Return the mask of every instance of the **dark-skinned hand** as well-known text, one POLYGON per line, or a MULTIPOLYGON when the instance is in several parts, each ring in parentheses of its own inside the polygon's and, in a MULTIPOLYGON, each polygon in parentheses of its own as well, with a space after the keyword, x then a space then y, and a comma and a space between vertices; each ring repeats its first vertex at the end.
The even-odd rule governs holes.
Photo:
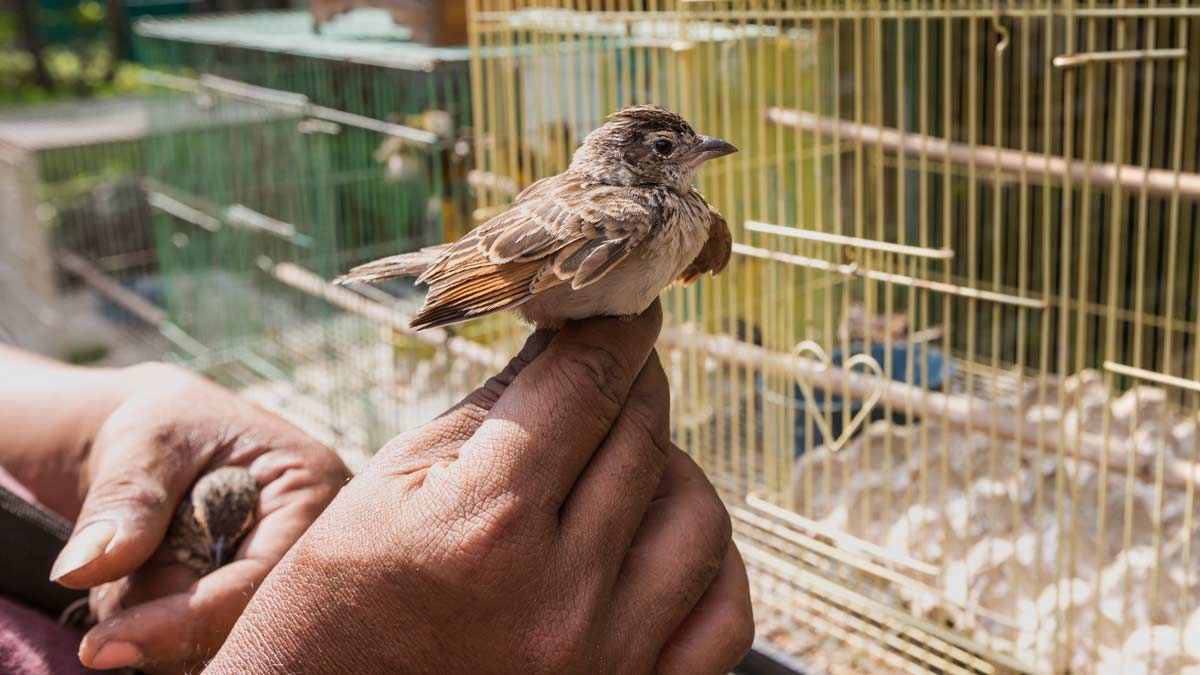
POLYGON ((506 369, 437 420, 391 441, 345 489, 268 577, 206 673, 211 675, 269 673, 658 673, 698 675, 727 673, 749 649, 753 628, 746 572, 731 538, 730 520, 711 484, 688 456, 669 442, 669 386, 653 347, 662 320, 658 303, 633 322, 600 318, 573 323, 554 335, 537 333, 506 369))
POLYGON ((349 472, 335 454, 290 424, 189 371, 165 364, 147 364, 125 369, 79 373, 112 395, 96 396, 97 426, 89 435, 79 474, 81 503, 57 505, 61 510, 78 512, 73 533, 50 575, 68 588, 91 588, 92 609, 101 621, 84 636, 79 655, 83 665, 100 669, 132 666, 149 673, 197 672, 216 652, 264 578, 349 479, 349 472), (179 501, 199 474, 225 464, 247 467, 261 488, 257 519, 230 563, 203 577, 158 549, 179 501))

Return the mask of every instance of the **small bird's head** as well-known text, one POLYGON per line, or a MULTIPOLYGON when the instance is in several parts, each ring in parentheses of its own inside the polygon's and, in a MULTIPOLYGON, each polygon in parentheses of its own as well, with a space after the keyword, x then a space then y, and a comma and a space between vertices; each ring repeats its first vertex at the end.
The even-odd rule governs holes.
POLYGON ((571 165, 573 169, 611 185, 668 185, 682 192, 690 186, 701 164, 707 160, 727 155, 738 150, 726 141, 697 134, 686 120, 668 109, 654 105, 638 105, 623 109, 611 115, 607 123, 590 133, 576 152, 571 165))
POLYGON ((211 569, 219 567, 231 558, 241 538, 252 527, 257 510, 259 491, 256 481, 246 469, 239 467, 222 467, 202 476, 192 489, 190 497, 194 518, 206 536, 211 569))

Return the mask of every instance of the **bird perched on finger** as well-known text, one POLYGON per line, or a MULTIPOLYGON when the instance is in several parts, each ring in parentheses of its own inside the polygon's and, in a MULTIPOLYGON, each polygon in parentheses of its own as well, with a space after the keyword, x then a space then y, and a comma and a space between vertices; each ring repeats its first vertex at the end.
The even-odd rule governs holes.
POLYGON ((726 221, 691 184, 704 162, 736 152, 731 143, 696 133, 688 122, 674 112, 655 105, 639 105, 620 110, 585 138, 565 172, 533 183, 517 196, 510 207, 456 241, 363 264, 337 279, 336 283, 375 282, 412 275, 429 288, 424 303, 410 324, 416 329, 445 326, 503 310, 514 309, 539 328, 556 329, 568 320, 599 316, 630 316, 640 314, 671 283, 690 283, 705 273, 719 274, 729 260, 732 242, 726 221))
POLYGON ((206 473, 197 480, 178 507, 169 528, 164 544, 175 560, 188 566, 201 575, 209 573, 232 559, 242 538, 251 528, 254 523, 259 501, 259 487, 250 472, 243 467, 225 466, 206 473))

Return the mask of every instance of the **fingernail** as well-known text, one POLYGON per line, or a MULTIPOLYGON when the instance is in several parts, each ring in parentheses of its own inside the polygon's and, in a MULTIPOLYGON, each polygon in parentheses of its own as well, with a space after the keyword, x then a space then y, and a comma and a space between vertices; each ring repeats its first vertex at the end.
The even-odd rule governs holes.
POLYGON ((99 521, 89 525, 72 536, 54 563, 50 575, 50 580, 56 582, 63 577, 87 565, 103 554, 112 540, 117 530, 116 524, 109 521, 99 521))
POLYGON ((117 641, 106 643, 101 647, 93 658, 89 667, 96 670, 107 670, 136 665, 142 661, 142 654, 136 646, 127 642, 117 641))

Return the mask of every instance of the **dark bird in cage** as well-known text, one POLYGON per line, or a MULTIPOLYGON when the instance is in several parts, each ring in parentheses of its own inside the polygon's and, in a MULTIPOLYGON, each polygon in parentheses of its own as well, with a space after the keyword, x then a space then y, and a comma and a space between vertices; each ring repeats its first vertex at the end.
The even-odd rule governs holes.
POLYGON ((588 135, 565 172, 539 181, 522 190, 509 208, 456 241, 363 264, 336 280, 340 283, 371 283, 410 275, 429 287, 424 304, 410 324, 417 329, 450 325, 502 310, 517 309, 526 320, 542 328, 558 328, 564 321, 595 316, 632 316, 644 311, 663 289, 675 282, 689 284, 705 273, 719 274, 730 258, 732 239, 725 220, 691 184, 702 163, 737 151, 726 141, 697 134, 686 120, 663 107, 639 104, 613 113, 608 122, 588 135))
POLYGON ((209 573, 232 559, 242 538, 253 525, 258 508, 259 488, 249 471, 241 467, 226 466, 216 469, 199 478, 179 505, 169 528, 164 544, 175 560, 190 567, 201 575, 209 573))
POLYGON ((846 310, 839 325, 838 334, 841 339, 855 342, 868 341, 872 342, 901 341, 910 333, 907 316, 902 313, 880 314, 869 314, 863 305, 855 303, 850 305, 846 310))

